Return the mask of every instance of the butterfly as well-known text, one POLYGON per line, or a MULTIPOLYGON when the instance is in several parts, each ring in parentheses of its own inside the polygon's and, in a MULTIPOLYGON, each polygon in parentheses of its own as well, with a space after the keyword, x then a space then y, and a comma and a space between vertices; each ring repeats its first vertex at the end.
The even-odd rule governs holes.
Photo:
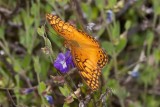
POLYGON ((71 52, 72 57, 75 65, 78 69, 82 77, 91 90, 97 90, 99 87, 99 80, 101 73, 102 68, 104 67, 107 62, 108 64, 109 59, 108 55, 101 47, 97 40, 93 37, 89 35, 81 30, 79 30, 75 27, 69 23, 67 22, 62 21, 58 16, 50 14, 48 14, 47 13, 46 18, 54 30, 61 36, 65 39, 65 45, 71 52))

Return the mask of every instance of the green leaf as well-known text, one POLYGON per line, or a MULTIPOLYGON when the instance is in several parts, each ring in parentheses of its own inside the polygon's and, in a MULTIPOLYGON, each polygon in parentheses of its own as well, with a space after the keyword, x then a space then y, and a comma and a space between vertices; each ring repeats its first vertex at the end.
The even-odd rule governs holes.
POLYGON ((70 107, 68 104, 64 103, 63 106, 64 107, 70 107))
POLYGON ((152 45, 154 38, 154 33, 151 31, 149 31, 146 33, 147 35, 146 41, 148 46, 147 49, 147 55, 151 54, 150 53, 151 47, 152 49, 152 45))
POLYGON ((23 58, 22 63, 22 67, 25 68, 30 67, 31 59, 32 58, 31 55, 28 54, 23 58))
POLYGON ((106 50, 109 55, 112 55, 114 51, 115 48, 114 47, 112 43, 107 41, 103 42, 102 43, 102 47, 106 50))
POLYGON ((41 59, 40 58, 41 69, 41 73, 40 74, 42 75, 38 75, 41 77, 41 80, 46 80, 47 76, 47 71, 48 71, 50 67, 50 63, 51 63, 49 59, 43 59, 45 58, 41 59))
POLYGON ((105 27, 101 28, 97 33, 98 38, 99 37, 104 33, 105 29, 105 27))
POLYGON ((21 15, 25 26, 25 30, 26 28, 27 30, 31 27, 34 22, 34 18, 30 16, 28 12, 24 11, 22 11, 22 15, 21 15))
POLYGON ((33 57, 34 65, 34 70, 38 73, 42 72, 41 71, 41 66, 39 61, 39 57, 37 56, 38 57, 33 57))
POLYGON ((45 30, 44 26, 39 27, 41 28, 37 28, 37 32, 40 36, 44 36, 45 30))
POLYGON ((8 85, 8 83, 10 79, 9 75, 8 74, 5 70, 0 67, 0 72, 1 78, 0 83, 1 81, 1 87, 6 87, 4 86, 8 85))
MULTIPOLYGON (((38 4, 32 2, 32 6, 30 11, 32 15, 36 15, 39 11, 38 8, 39 10, 38 5, 38 4)), ((33 16, 35 17, 37 16, 33 16)))
POLYGON ((115 91, 115 93, 118 97, 120 100, 124 101, 124 100, 129 94, 124 87, 120 87, 120 85, 115 91))
POLYGON ((62 87, 59 87, 59 89, 64 96, 66 97, 70 94, 70 90, 69 92, 68 88, 66 84, 62 87))
POLYGON ((14 60, 14 65, 13 69, 17 72, 20 72, 22 70, 21 66, 21 62, 18 60, 14 60))
POLYGON ((112 40, 114 41, 118 40, 116 39, 119 38, 120 32, 120 24, 117 20, 117 23, 116 21, 112 27, 111 26, 112 32, 112 40))
POLYGON ((45 46, 50 49, 49 50, 49 51, 52 56, 53 54, 52 45, 49 39, 48 38, 43 36, 45 42, 45 46))
POLYGON ((104 0, 95 0, 95 3, 99 9, 100 10, 102 10, 104 8, 105 2, 104 0))
POLYGON ((38 91, 40 95, 46 90, 46 84, 44 82, 40 82, 38 86, 38 91))
MULTIPOLYGON (((149 107, 159 107, 160 105, 160 104, 155 97, 156 96, 151 96, 149 95, 145 96, 147 95, 142 96, 146 98, 143 99, 146 99, 146 105, 149 107)), ((136 105, 135 107, 137 107, 136 105)), ((142 106, 141 105, 141 107, 142 107, 142 106)))
MULTIPOLYGON (((117 54, 119 54, 125 47, 127 43, 127 40, 125 36, 123 36, 123 33, 120 37, 118 44, 116 44, 115 49, 117 54)), ((125 34, 124 33, 124 35, 125 35, 125 34)))
POLYGON ((20 43, 22 43, 26 48, 28 53, 31 54, 34 47, 34 46, 35 40, 34 42, 35 38, 33 37, 37 36, 35 34, 35 29, 33 27, 33 23, 34 25, 35 21, 34 17, 30 16, 29 12, 23 11, 22 10, 21 15, 25 28, 23 32, 23 29, 19 31, 20 35, 20 43))
POLYGON ((31 27, 34 22, 34 18, 30 16, 27 17, 29 18, 25 20, 25 24, 27 27, 25 28, 30 27, 31 27))
POLYGON ((81 3, 82 9, 84 13, 85 13, 88 20, 90 22, 94 19, 96 19, 98 14, 98 9, 94 7, 93 8, 89 5, 91 4, 85 3, 81 3))
POLYGON ((125 29, 127 30, 131 27, 131 23, 132 24, 130 20, 127 20, 126 24, 125 22, 125 29))
MULTIPOLYGON (((16 82, 16 86, 14 90, 15 93, 19 93, 20 87, 20 78, 18 74, 16 74, 15 77, 16 82)), ((16 96, 17 101, 19 104, 20 94, 15 94, 16 96)))
POLYGON ((116 5, 117 1, 118 0, 108 0, 108 3, 107 8, 112 8, 116 5))
POLYGON ((52 48, 51 42, 50 41, 47 37, 43 36, 43 38, 45 42, 45 46, 50 47, 48 48, 52 48))
POLYGON ((53 41, 59 48, 62 47, 62 43, 60 42, 62 39, 62 37, 57 34, 56 31, 54 31, 52 27, 49 27, 49 31, 52 31, 50 32, 49 32, 49 36, 52 42, 53 41))
POLYGON ((108 87, 111 87, 118 88, 118 82, 116 80, 112 79, 110 79, 107 84, 108 87))
POLYGON ((155 14, 158 15, 160 14, 160 1, 158 0, 153 0, 153 5, 155 14))
POLYGON ((113 65, 112 57, 107 65, 106 63, 106 66, 103 68, 102 73, 103 71, 103 76, 106 77, 105 80, 109 79, 107 78, 110 74, 110 70, 112 69, 113 65))
POLYGON ((0 26, 0 39, 4 39, 4 29, 5 31, 4 27, 0 26))
POLYGON ((160 58, 160 50, 159 49, 155 49, 154 52, 154 58, 156 63, 159 64, 160 58))
POLYGON ((150 85, 152 85, 154 83, 159 72, 159 70, 154 68, 155 67, 151 66, 147 65, 149 66, 143 65, 142 66, 144 72, 141 72, 141 77, 138 79, 140 83, 144 83, 145 86, 150 85))
POLYGON ((68 0, 59 0, 58 3, 61 7, 64 7, 66 5, 68 5, 66 4, 70 1, 68 0))

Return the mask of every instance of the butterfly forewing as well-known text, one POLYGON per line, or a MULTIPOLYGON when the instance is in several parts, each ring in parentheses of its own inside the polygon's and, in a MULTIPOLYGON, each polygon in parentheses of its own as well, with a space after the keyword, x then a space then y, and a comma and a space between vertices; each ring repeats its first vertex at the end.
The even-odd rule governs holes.
POLYGON ((67 40, 73 40, 79 42, 77 43, 87 44, 99 47, 99 44, 96 39, 84 32, 80 30, 78 30, 72 25, 68 23, 61 20, 58 16, 50 14, 47 14, 46 17, 49 22, 55 31, 59 34, 64 38, 67 40))

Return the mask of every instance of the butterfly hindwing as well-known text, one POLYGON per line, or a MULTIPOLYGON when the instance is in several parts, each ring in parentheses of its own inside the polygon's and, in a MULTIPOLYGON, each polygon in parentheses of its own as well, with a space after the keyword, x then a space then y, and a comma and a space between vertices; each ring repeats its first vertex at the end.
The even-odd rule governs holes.
POLYGON ((99 77, 101 74, 101 68, 98 66, 97 59, 98 52, 96 52, 97 50, 93 48, 84 48, 76 47, 78 48, 74 49, 71 48, 72 55, 73 57, 74 55, 73 60, 81 75, 84 80, 89 87, 93 90, 97 90, 99 86, 99 77))
POLYGON ((109 60, 107 53, 104 53, 106 52, 102 49, 99 49, 98 54, 98 58, 97 63, 100 68, 103 68, 106 64, 107 62, 108 64, 109 60))
POLYGON ((86 60, 80 59, 82 58, 75 57, 74 61, 79 70, 79 72, 84 80, 91 89, 94 90, 98 89, 99 85, 99 77, 101 73, 101 70, 95 66, 94 65, 89 59, 84 59, 86 60))

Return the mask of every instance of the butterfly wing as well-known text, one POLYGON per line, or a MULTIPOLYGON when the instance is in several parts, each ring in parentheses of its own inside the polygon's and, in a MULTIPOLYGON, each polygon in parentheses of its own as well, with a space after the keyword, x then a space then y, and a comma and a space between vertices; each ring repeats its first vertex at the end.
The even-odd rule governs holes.
POLYGON ((73 60, 78 69, 79 70, 82 77, 88 86, 93 90, 97 90, 99 86, 99 77, 101 74, 101 70, 103 67, 108 61, 108 57, 104 51, 100 48, 86 47, 73 47, 72 46, 71 51, 73 58, 73 60))
POLYGON ((97 40, 91 36, 84 32, 80 30, 76 29, 76 27, 75 27, 69 23, 62 21, 58 16, 50 14, 48 14, 47 13, 46 18, 49 22, 55 31, 63 37, 64 39, 69 41, 70 40, 75 41, 80 44, 89 44, 96 47, 99 47, 99 44, 97 40))

